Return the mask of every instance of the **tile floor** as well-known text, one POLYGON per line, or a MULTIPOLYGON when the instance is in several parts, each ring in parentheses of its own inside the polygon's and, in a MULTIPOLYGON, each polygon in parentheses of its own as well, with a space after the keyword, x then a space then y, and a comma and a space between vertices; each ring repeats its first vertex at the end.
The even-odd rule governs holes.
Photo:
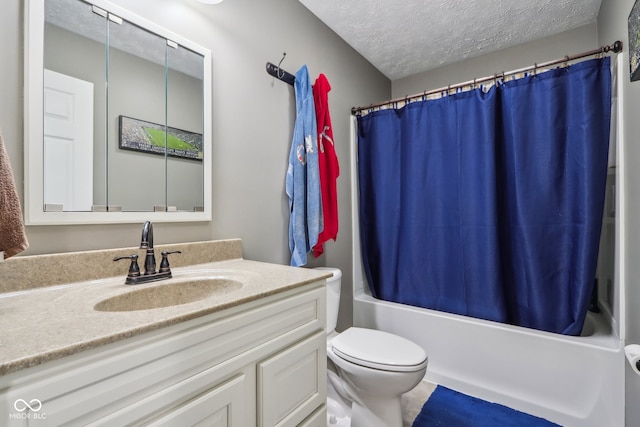
POLYGON ((403 427, 411 427, 415 419, 419 413, 427 399, 436 388, 436 384, 431 383, 426 381, 422 381, 412 390, 402 396, 401 400, 403 419, 403 427))

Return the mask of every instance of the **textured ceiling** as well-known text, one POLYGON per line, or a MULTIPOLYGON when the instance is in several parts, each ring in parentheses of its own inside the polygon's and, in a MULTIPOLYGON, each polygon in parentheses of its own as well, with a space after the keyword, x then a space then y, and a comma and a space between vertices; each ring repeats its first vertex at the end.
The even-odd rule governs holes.
POLYGON ((298 0, 386 76, 394 80, 493 51, 542 38, 578 27, 596 21, 602 0, 375 0, 298 0))

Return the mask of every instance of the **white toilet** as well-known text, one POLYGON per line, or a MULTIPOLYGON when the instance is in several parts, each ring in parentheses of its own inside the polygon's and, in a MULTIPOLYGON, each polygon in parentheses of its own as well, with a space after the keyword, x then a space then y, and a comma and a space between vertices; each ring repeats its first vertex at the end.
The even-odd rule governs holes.
POLYGON ((427 355, 421 347, 409 340, 390 333, 369 329, 352 327, 339 334, 335 331, 339 306, 342 274, 339 269, 318 267, 334 274, 327 281, 327 340, 328 370, 327 392, 328 426, 345 427, 402 427, 400 396, 415 387, 424 377, 428 363, 427 355))

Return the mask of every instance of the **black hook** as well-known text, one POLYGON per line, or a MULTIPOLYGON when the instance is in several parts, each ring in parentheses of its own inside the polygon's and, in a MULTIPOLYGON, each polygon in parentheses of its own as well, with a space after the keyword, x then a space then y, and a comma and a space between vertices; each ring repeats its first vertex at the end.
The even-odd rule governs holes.
POLYGON ((295 76, 287 72, 281 68, 281 65, 284 60, 286 56, 286 52, 284 52, 282 58, 277 66, 267 61, 266 67, 267 73, 293 86, 295 82, 295 76))
POLYGON ((277 69, 278 74, 278 78, 281 79, 284 77, 284 71, 282 75, 280 75, 281 67, 280 67, 286 56, 286 52, 283 52, 283 56, 279 63, 278 64, 278 71, 277 69))

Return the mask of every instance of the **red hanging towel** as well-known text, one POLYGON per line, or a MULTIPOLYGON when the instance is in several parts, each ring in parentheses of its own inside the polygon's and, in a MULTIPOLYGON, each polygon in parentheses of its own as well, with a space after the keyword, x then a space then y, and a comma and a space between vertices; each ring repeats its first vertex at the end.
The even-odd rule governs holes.
POLYGON ((328 101, 328 93, 331 89, 329 82, 324 74, 320 74, 313 85, 313 92, 316 116, 318 136, 318 153, 319 171, 324 227, 323 231, 319 234, 317 243, 313 248, 314 257, 319 257, 324 251, 323 244, 330 239, 336 240, 338 229, 338 214, 336 181, 339 174, 339 164, 335 150, 328 101))

